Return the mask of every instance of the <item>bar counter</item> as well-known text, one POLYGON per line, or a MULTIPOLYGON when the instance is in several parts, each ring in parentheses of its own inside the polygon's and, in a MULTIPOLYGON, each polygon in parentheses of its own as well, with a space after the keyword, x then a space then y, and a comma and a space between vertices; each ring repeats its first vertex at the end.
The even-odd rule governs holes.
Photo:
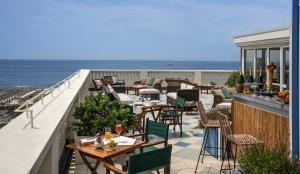
POLYGON ((241 94, 235 93, 233 94, 232 111, 232 126, 234 134, 249 134, 254 136, 265 142, 264 143, 268 146, 274 147, 281 142, 289 145, 289 105, 282 102, 278 101, 271 97, 264 96, 262 97, 258 96, 254 96, 246 94, 241 94))

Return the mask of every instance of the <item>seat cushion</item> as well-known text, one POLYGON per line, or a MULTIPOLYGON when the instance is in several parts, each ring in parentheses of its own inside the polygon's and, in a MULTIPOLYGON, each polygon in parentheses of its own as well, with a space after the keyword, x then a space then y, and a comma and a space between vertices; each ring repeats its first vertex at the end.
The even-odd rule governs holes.
POLYGON ((179 111, 177 111, 164 111, 160 113, 161 118, 162 117, 166 117, 177 116, 177 117, 181 116, 181 112, 179 111), (174 112, 175 112, 175 116, 174 113, 174 112))
POLYGON ((176 100, 177 96, 177 92, 170 92, 166 94, 168 95, 167 96, 175 100, 176 100))
POLYGON ((141 89, 139 90, 139 94, 160 94, 160 91, 156 89, 152 88, 149 88, 145 89, 141 89))
POLYGON ((229 102, 224 102, 216 105, 216 109, 220 109, 229 108, 230 110, 231 106, 231 103, 229 102))
POLYGON ((185 83, 181 83, 180 88, 181 89, 194 89, 194 87, 195 86, 191 85, 185 83))
POLYGON ((135 101, 128 95, 124 93, 119 93, 117 94, 118 96, 120 101, 127 103, 127 104, 132 103, 135 101))

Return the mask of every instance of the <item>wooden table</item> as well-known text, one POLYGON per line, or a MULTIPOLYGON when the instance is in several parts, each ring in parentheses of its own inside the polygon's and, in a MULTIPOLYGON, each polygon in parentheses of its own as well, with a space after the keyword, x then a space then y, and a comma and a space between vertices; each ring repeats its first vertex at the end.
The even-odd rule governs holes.
POLYGON ((207 95, 208 94, 208 90, 210 90, 214 88, 214 85, 200 85, 199 88, 200 86, 200 90, 202 94, 202 90, 206 90, 207 95))
POLYGON ((149 105, 146 105, 142 107, 142 112, 146 112, 144 113, 150 112, 152 115, 154 121, 157 121, 159 117, 162 107, 169 106, 164 102, 161 102, 157 103, 153 103, 149 105), (160 112, 156 115, 155 116, 155 111, 156 111, 160 112))
POLYGON ((148 88, 150 86, 144 85, 132 85, 134 86, 127 87, 127 95, 129 90, 133 90, 135 95, 139 95, 139 90, 142 89, 148 88))
POLYGON ((131 152, 135 149, 141 146, 144 142, 145 141, 137 140, 136 140, 135 144, 130 146, 126 146, 122 145, 123 146, 118 145, 115 150, 108 152, 104 152, 104 150, 102 149, 97 149, 93 144, 81 146, 79 143, 75 143, 66 145, 66 147, 75 150, 77 150, 90 171, 91 171, 92 174, 97 174, 97 172, 96 171, 100 163, 100 161, 107 162, 113 165, 114 165, 112 159, 114 157, 127 152, 131 152), (91 158, 96 159, 96 163, 93 167, 87 159, 86 157, 90 157, 91 158))

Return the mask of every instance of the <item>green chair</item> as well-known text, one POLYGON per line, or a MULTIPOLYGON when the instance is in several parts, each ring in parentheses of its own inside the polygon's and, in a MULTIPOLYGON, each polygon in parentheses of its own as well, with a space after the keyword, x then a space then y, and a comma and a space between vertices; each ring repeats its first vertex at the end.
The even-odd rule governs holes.
MULTIPOLYGON (((143 138, 145 141, 145 143, 139 148, 135 150, 135 154, 152 151, 158 149, 158 148, 153 145, 165 144, 164 145, 165 148, 168 144, 168 141, 169 125, 153 121, 148 118, 146 120, 146 125, 145 132, 146 133, 142 134, 143 138), (152 141, 151 142, 149 137, 150 135, 154 135, 160 138, 162 139, 160 140, 152 141)), ((142 135, 140 133, 140 135, 136 135, 138 136, 142 135)))
MULTIPOLYGON (((152 151, 134 155, 130 155, 129 157, 128 164, 128 174, 141 174, 152 173, 149 171, 157 170, 163 168, 164 168, 164 173, 166 174, 170 174, 170 167, 171 159, 172 145, 167 145, 167 147, 159 149, 154 150, 152 151)), ((116 174, 125 174, 127 173, 123 171, 108 163, 104 163, 104 167, 106 168, 106 173, 110 173, 110 171, 114 172, 116 174)))
POLYGON ((183 98, 179 97, 177 97, 176 101, 176 105, 175 107, 171 106, 168 106, 162 107, 159 113, 160 122, 165 123, 163 124, 173 125, 173 129, 175 133, 176 124, 177 125, 180 127, 180 136, 182 137, 183 132, 182 131, 182 117, 185 105, 185 101, 183 98))

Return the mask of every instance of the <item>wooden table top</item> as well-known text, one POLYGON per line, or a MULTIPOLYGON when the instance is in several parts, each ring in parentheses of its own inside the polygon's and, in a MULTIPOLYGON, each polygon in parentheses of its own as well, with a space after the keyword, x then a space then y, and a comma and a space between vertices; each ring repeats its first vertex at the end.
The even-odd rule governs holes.
POLYGON ((91 156, 102 159, 109 158, 111 158, 118 155, 123 154, 123 153, 132 151, 137 148, 144 144, 144 141, 138 140, 136 140, 135 144, 130 146, 120 145, 117 146, 116 149, 105 153, 103 149, 97 149, 94 144, 86 145, 83 146, 78 143, 74 143, 66 145, 66 147, 75 150, 77 150, 91 156))

